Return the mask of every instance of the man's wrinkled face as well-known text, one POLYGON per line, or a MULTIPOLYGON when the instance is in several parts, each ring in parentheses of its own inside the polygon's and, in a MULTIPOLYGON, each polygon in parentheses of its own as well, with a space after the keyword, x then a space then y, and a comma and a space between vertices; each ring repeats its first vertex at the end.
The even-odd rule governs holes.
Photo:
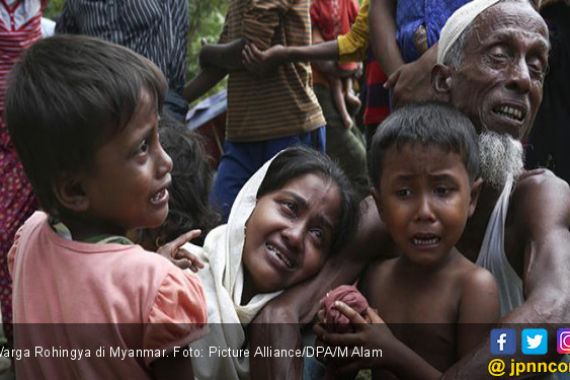
POLYGON ((529 5, 508 2, 498 4, 487 9, 476 18, 473 28, 466 37, 462 63, 452 74, 450 91, 451 103, 467 115, 475 125, 479 133, 485 130, 508 134, 519 140, 526 136, 531 128, 542 98, 543 81, 547 68, 549 46, 547 26, 539 14, 529 5))

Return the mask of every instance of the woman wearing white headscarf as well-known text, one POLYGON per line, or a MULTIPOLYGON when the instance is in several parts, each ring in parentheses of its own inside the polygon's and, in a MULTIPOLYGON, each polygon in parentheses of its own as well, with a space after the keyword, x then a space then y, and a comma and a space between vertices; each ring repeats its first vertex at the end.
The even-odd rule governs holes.
POLYGON ((232 208, 227 224, 212 230, 206 238, 203 249, 196 251, 196 247, 184 247, 199 255, 206 265, 198 274, 203 283, 208 307, 209 335, 192 344, 194 374, 196 379, 240 379, 249 378, 249 357, 255 353, 247 350, 245 328, 264 305, 286 288, 312 276, 320 270, 327 256, 341 247, 357 224, 357 206, 349 183, 344 175, 329 158, 313 150, 298 147, 285 150, 261 167, 244 186, 238 195, 232 208))

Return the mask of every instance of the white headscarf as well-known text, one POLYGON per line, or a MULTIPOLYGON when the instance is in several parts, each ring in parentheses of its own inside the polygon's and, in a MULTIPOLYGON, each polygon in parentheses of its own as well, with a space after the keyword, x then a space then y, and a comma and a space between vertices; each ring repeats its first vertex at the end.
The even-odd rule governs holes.
POLYGON ((209 334, 190 345, 203 354, 192 361, 195 379, 249 379, 249 358, 239 357, 238 353, 245 341, 245 328, 265 304, 278 295, 281 291, 255 295, 247 304, 241 305, 244 280, 242 261, 242 254, 245 238, 245 225, 255 207, 257 192, 274 157, 263 165, 246 183, 237 196, 231 210, 227 224, 218 227, 210 232, 206 237, 203 250, 188 243, 184 248, 198 254, 206 266, 198 272, 206 296, 208 315, 209 334), (226 357, 218 353, 211 353, 211 348, 236 350, 226 357))
POLYGON ((447 53, 465 29, 474 21, 476 17, 488 8, 500 1, 501 0, 473 0, 458 8, 450 17, 445 24, 441 31, 438 43, 437 63, 442 64, 447 53))

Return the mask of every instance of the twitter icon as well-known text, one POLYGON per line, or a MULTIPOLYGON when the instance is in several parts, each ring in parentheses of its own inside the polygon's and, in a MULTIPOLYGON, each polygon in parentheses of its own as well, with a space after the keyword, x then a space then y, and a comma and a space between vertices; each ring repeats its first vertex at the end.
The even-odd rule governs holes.
POLYGON ((522 353, 528 355, 545 355, 548 350, 548 334, 546 329, 535 328, 537 329, 523 329, 521 335, 521 339, 522 353))

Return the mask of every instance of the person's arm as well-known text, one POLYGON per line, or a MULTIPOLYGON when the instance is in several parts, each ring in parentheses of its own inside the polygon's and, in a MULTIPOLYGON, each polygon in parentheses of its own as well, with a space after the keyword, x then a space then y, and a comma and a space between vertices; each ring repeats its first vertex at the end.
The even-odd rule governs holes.
POLYGON ((226 43, 210 44, 204 45, 201 50, 199 56, 199 60, 201 68, 209 68, 213 67, 227 71, 225 72, 243 69, 242 59, 241 57, 243 48, 245 44, 245 39, 236 39, 226 43))
POLYGON ((370 0, 369 23, 371 48, 375 58, 380 64, 384 72, 388 77, 395 73, 404 63, 396 39, 396 26, 395 22, 396 4, 396 0, 370 0))
MULTIPOLYGON (((392 243, 381 221, 372 197, 367 197, 361 204, 361 220, 355 238, 340 252, 328 260, 324 267, 317 276, 310 281, 289 289, 265 306, 250 326, 249 334, 251 350, 255 351, 256 347, 285 347, 292 348, 299 347, 301 343, 299 324, 307 324, 313 319, 319 307, 319 301, 327 292, 339 285, 349 283, 355 280, 367 262, 376 257, 392 252, 392 243)), ((250 359, 252 379, 298 379, 302 378, 302 358, 287 357, 275 358, 260 358, 255 356, 250 359)))
POLYGON ((224 78, 227 74, 226 70, 214 67, 208 67, 201 70, 196 77, 195 77, 185 85, 184 92, 184 97, 188 103, 191 103, 203 95, 224 78))
POLYGON ((315 325, 315 332, 325 343, 334 346, 347 347, 349 352, 353 352, 354 348, 361 348, 366 352, 373 352, 378 349, 382 349, 382 355, 364 355, 355 357, 354 355, 344 363, 336 366, 338 373, 343 374, 355 373, 357 370, 370 368, 387 370, 400 379, 415 380, 438 380, 442 374, 411 349, 395 337, 381 318, 369 307, 366 312, 367 321, 357 312, 341 301, 335 302, 335 308, 347 317, 355 329, 354 333, 329 333, 319 325, 315 325))
POLYGON ((329 60, 345 62, 354 61, 361 61, 365 59, 369 36, 368 29, 368 18, 369 0, 364 0, 358 12, 356 19, 348 33, 339 37, 335 40, 317 43, 313 40, 313 45, 303 46, 289 46, 275 45, 266 50, 259 49, 255 44, 247 44, 243 53, 243 58, 246 68, 249 64, 248 70, 255 71, 260 66, 269 66, 274 68, 279 64, 302 61, 310 61, 329 60))
POLYGON ((371 0, 369 20, 371 46, 374 56, 388 77, 385 87, 393 89, 392 98, 392 103, 395 108, 408 103, 425 101, 434 99, 434 93, 431 86, 431 70, 436 63, 437 49, 437 44, 432 45, 422 56, 415 61, 405 64, 396 40, 396 26, 395 22, 396 0, 371 0))
POLYGON ((491 327, 499 320, 500 312, 499 296, 496 282, 492 274, 483 268, 477 268, 471 272, 462 285, 463 290, 459 307, 459 313, 457 333, 457 358, 462 357, 485 341, 488 336, 491 327))
POLYGON ((291 46, 275 45, 268 49, 263 51, 258 48, 253 44, 249 43, 245 46, 242 56, 244 66, 251 72, 255 72, 260 69, 263 70, 271 70, 282 64, 303 61, 307 61, 312 62, 320 60, 338 60, 339 54, 338 44, 336 40, 329 41, 307 46, 291 46))
MULTIPOLYGON (((525 241, 524 273, 523 277, 525 302, 499 321, 503 324, 536 324, 549 329, 550 336, 555 336, 556 332, 554 324, 568 324, 570 320, 570 309, 569 305, 570 293, 570 245, 570 189, 567 183, 548 172, 544 174, 529 176, 520 182, 511 199, 512 219, 518 222, 517 236, 525 241)), ((489 377, 487 365, 493 359, 487 341, 476 350, 445 372, 443 379, 479 379, 489 377)), ((555 350, 550 350, 546 356, 541 357, 540 361, 556 360, 560 357, 555 350)), ((528 356, 519 354, 511 358, 517 361, 528 360, 528 356)))
MULTIPOLYGON (((243 49, 240 50, 239 57, 242 66, 252 74, 256 76, 263 76, 275 70, 278 65, 290 62, 288 58, 288 46, 284 46, 280 43, 274 44, 271 52, 268 52, 274 42, 274 36, 281 22, 283 22, 282 18, 293 4, 293 0, 252 0, 243 16, 242 25, 243 31, 242 35, 243 41, 247 41, 243 49)), ((284 43, 287 41, 277 41, 284 43)))
MULTIPOLYGON (((327 76, 336 77, 345 77, 353 75, 354 73, 353 71, 343 70, 339 68, 336 60, 315 60, 313 63, 319 71, 327 76)), ((312 32, 312 38, 313 44, 320 44, 324 42, 322 35, 319 29, 313 27, 312 32)))
MULTIPOLYGON (((328 76, 332 75, 336 71, 337 65, 335 60, 316 60, 313 64, 320 72, 328 76)), ((312 44, 318 44, 324 42, 322 35, 319 29, 313 26, 312 31, 312 44)))

